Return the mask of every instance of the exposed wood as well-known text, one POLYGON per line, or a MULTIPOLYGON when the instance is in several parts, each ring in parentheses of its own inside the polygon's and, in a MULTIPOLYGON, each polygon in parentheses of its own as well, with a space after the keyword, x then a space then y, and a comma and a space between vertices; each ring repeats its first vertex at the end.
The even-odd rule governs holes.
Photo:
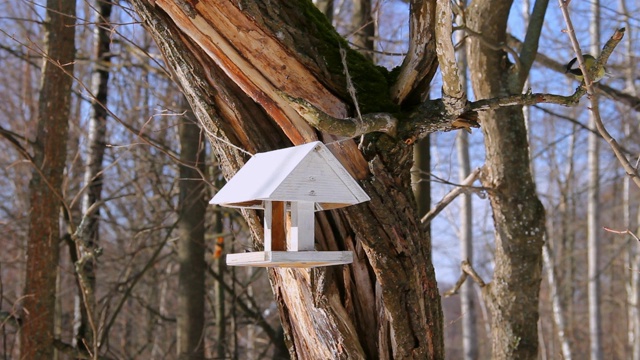
MULTIPOLYGON (((430 260, 429 240, 419 228, 412 202, 409 177, 411 148, 401 142, 382 139, 368 144, 365 150, 368 164, 351 139, 340 142, 344 152, 351 165, 364 166, 350 171, 356 174, 368 173, 364 178, 367 194, 376 196, 376 206, 364 204, 315 215, 328 220, 316 232, 317 247, 324 250, 355 248, 360 255, 357 279, 366 281, 355 284, 355 268, 347 267, 342 272, 335 268, 313 270, 313 282, 309 273, 275 267, 269 271, 290 353, 295 357, 318 358, 377 358, 381 343, 387 354, 400 358, 443 359, 442 316, 434 270, 430 260), (376 307, 372 313, 365 294, 374 294, 376 307), (371 329, 375 329, 379 337, 370 337, 371 329), (329 229, 322 237, 317 234, 321 230, 329 229), (380 291, 375 291, 377 281, 381 284, 380 291)), ((234 88, 226 72, 216 73, 222 66, 207 60, 208 56, 177 30, 172 20, 177 15, 166 9, 166 13, 142 0, 133 0, 132 4, 147 25, 178 77, 207 132, 245 149, 255 148, 261 151, 285 147, 287 141, 280 125, 258 132, 253 126, 272 127, 267 118, 270 109, 262 107, 255 116, 247 111, 240 120, 223 118, 223 113, 210 106, 208 99, 220 99, 220 94, 234 88), (196 54, 194 71, 186 71, 184 64, 191 64, 196 54), (255 135, 250 137, 239 136, 235 128, 255 135), (217 92, 204 91, 216 85, 220 88, 217 92)), ((343 70, 339 63, 339 45, 345 45, 329 26, 324 16, 306 2, 272 1, 228 2, 236 6, 242 6, 242 13, 290 50, 289 55, 301 63, 346 105, 350 102, 345 86, 343 70)), ((349 50, 347 60, 356 88, 364 81, 368 84, 358 96, 362 113, 387 111, 391 109, 386 80, 379 70, 349 50)), ((230 178, 244 163, 245 156, 218 141, 213 141, 213 149, 219 156, 226 177, 230 178)), ((243 211, 255 238, 262 238, 262 227, 253 211, 243 211)), ((303 97, 298 94, 286 92, 292 97, 303 97)), ((197 6, 207 6, 211 3, 199 2, 197 6)))
MULTIPOLYGON (((265 215, 265 231, 270 231, 270 245, 269 249, 273 251, 286 251, 286 222, 285 203, 282 201, 271 201, 271 220, 270 224, 266 224, 268 217, 265 215)), ((266 247, 266 240, 265 242, 265 249, 266 247)))

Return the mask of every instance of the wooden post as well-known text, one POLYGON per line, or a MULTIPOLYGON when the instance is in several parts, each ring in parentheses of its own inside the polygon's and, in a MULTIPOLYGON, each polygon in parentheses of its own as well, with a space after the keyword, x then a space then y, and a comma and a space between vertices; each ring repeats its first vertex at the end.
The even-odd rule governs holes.
POLYGON ((286 246, 285 217, 285 203, 281 201, 265 201, 264 228, 264 251, 286 251, 286 246))
POLYGON ((293 251, 314 251, 314 246, 315 235, 314 232, 314 208, 315 204, 312 202, 300 201, 291 203, 291 220, 290 239, 288 245, 288 250, 293 251))

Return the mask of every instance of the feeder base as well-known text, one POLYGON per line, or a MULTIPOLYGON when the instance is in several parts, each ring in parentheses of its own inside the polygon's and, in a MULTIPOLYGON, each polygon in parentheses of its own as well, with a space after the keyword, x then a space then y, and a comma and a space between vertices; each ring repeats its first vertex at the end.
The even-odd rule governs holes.
POLYGON ((349 264, 353 262, 353 253, 350 251, 264 251, 260 252, 252 252, 232 254, 228 254, 226 258, 227 265, 232 266, 276 267, 309 268, 336 265, 349 264))

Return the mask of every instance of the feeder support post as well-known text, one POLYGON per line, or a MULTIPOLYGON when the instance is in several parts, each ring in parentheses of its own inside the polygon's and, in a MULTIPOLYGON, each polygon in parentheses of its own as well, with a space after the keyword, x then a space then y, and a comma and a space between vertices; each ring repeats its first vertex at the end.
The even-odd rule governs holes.
POLYGON ((313 251, 314 249, 315 238, 314 225, 314 213, 315 203, 306 201, 296 201, 291 203, 291 221, 290 238, 288 244, 288 250, 293 251, 313 251))
POLYGON ((281 201, 267 201, 264 202, 264 251, 286 251, 285 214, 285 203, 281 201))

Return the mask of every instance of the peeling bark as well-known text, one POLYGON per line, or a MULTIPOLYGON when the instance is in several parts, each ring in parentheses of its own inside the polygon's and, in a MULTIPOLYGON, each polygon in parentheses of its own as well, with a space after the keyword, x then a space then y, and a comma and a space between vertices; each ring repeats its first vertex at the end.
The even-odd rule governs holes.
MULTIPOLYGON (((441 308, 434 270, 430 260, 430 242, 420 228, 410 184, 410 173, 412 148, 385 135, 371 135, 360 153, 354 141, 346 140, 332 146, 332 151, 340 155, 344 164, 357 176, 373 199, 371 203, 323 213, 316 217, 316 248, 320 250, 354 249, 357 258, 353 265, 310 270, 298 269, 271 269, 269 273, 280 312, 290 354, 295 358, 395 358, 440 359, 444 357, 441 308)), ((244 163, 245 156, 233 146, 253 152, 274 149, 329 135, 316 133, 278 92, 282 91, 292 97, 304 99, 332 117, 347 118, 353 105, 346 89, 339 52, 344 43, 327 25, 325 17, 305 2, 273 1, 267 3, 250 1, 183 4, 186 10, 162 0, 154 5, 138 0, 132 3, 153 35, 211 140, 226 177, 232 176, 244 163)), ((348 50, 347 63, 358 93, 359 105, 363 113, 384 112, 394 109, 385 77, 359 54, 348 50)), ((245 217, 256 239, 261 239, 261 223, 253 211, 244 211, 245 217)))

